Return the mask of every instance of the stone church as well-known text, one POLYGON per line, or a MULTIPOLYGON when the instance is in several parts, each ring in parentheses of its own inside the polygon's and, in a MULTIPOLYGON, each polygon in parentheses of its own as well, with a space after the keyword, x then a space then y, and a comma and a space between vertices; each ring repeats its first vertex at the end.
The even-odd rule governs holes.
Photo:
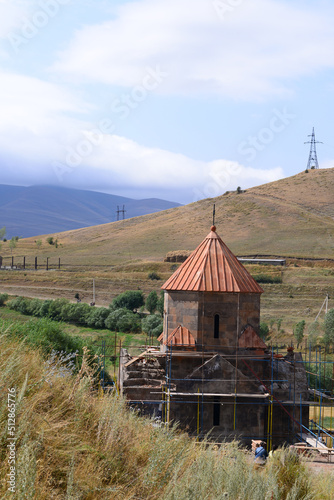
POLYGON ((128 400, 145 414, 159 417, 165 422, 177 422, 192 435, 204 436, 208 434, 212 439, 219 440, 238 438, 247 444, 253 439, 266 439, 271 443, 292 442, 301 422, 308 427, 308 389, 305 371, 300 353, 289 352, 284 356, 274 353, 259 336, 260 314, 260 300, 263 290, 217 234, 216 227, 212 226, 209 234, 165 283, 162 287, 165 293, 163 334, 158 338, 161 348, 151 347, 138 356, 132 357, 123 349, 121 353, 120 382, 121 391, 128 400))

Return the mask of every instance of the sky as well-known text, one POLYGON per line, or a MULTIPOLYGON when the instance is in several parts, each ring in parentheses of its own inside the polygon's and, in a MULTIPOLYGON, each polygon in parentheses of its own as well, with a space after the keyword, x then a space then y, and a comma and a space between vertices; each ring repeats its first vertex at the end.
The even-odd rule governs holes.
POLYGON ((320 168, 334 167, 333 108, 334 84, 334 1, 327 0, 98 0, 0 0, 0 183, 15 185, 53 185, 111 193, 140 199, 156 197, 183 203, 220 195, 239 186, 244 189, 296 174, 306 169, 310 145, 305 143, 315 127, 318 157, 320 168))

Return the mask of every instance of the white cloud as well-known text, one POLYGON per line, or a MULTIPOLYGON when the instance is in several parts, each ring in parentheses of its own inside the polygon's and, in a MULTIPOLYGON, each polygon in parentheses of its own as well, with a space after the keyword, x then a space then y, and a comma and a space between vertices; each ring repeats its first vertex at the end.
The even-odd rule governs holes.
MULTIPOLYGON (((64 144, 70 142, 77 141, 82 129, 88 127, 90 123, 71 116, 75 114, 83 115, 89 108, 80 98, 61 86, 35 78, 8 72, 0 71, 0 146, 1 156, 13 158, 11 167, 16 169, 12 172, 12 183, 19 182, 23 172, 26 183, 35 183, 41 180, 47 181, 51 167, 47 168, 52 158, 60 155, 64 144)), ((6 176, 6 182, 8 182, 8 172, 3 172, 6 176)))
POLYGON ((6 0, 2 0, 0 3, 0 38, 6 37, 12 29, 17 28, 22 22, 23 17, 28 14, 29 10, 29 6, 27 2, 23 2, 17 1, 15 2, 6 0))
MULTIPOLYGON (((64 183, 76 185, 80 182, 80 187, 85 187, 82 183, 82 178, 87 179, 93 189, 100 190, 116 190, 125 193, 135 189, 137 193, 150 192, 152 197, 164 191, 169 199, 189 202, 208 197, 217 196, 240 185, 244 188, 272 181, 284 177, 282 168, 275 168, 266 170, 247 167, 234 162, 222 159, 207 162, 195 160, 184 155, 170 152, 162 149, 146 147, 126 138, 115 135, 104 135, 98 146, 85 148, 86 152, 90 148, 89 156, 80 156, 81 146, 77 143, 68 148, 66 157, 58 158, 64 169, 62 173, 64 183)), ((87 139, 91 134, 87 130, 84 135, 87 139)))
POLYGON ((9 57, 9 51, 10 47, 8 38, 22 23, 25 17, 29 12, 30 8, 27 2, 18 1, 14 2, 11 2, 7 0, 0 0, 0 58, 5 59, 9 57))
POLYGON ((209 162, 200 161, 162 149, 146 147, 124 137, 99 130, 95 124, 87 119, 85 113, 89 108, 79 98, 60 86, 34 78, 10 73, 0 72, 0 149, 2 158, 12 159, 16 169, 3 168, 0 177, 0 183, 23 184, 50 183, 62 183, 69 186, 121 193, 137 192, 137 196, 158 196, 175 200, 191 202, 197 199, 220 194, 229 189, 234 189, 240 184, 245 187, 262 183, 282 177, 281 169, 258 170, 221 159, 209 162), (73 118, 72 114, 81 112, 83 119, 73 118), (55 161, 62 169, 55 169, 55 161))
MULTIPOLYGON (((222 19, 216 12, 214 0, 143 0, 126 4, 119 8, 115 18, 102 24, 84 27, 77 32, 68 48, 59 55, 58 62, 53 66, 53 70, 78 79, 131 87, 141 81, 147 66, 158 65, 170 75, 157 91, 170 93, 213 92, 230 97, 242 99, 260 99, 274 95, 287 95, 291 79, 314 74, 323 69, 334 66, 334 33, 332 29, 333 9, 329 4, 324 4, 320 10, 316 4, 311 10, 302 4, 296 5, 274 0, 251 0, 243 1, 222 19)), ((227 5, 233 2, 223 1, 227 5)))

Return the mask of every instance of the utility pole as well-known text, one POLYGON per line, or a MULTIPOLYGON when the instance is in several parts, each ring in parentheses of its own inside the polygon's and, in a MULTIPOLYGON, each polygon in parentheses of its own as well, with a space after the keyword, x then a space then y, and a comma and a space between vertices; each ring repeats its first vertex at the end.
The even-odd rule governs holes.
POLYGON ((310 151, 307 166, 307 170, 312 169, 319 169, 319 167, 316 150, 316 144, 319 143, 324 144, 320 141, 315 141, 315 136, 314 127, 313 127, 311 136, 310 134, 308 137, 312 137, 310 141, 304 142, 304 144, 310 144, 310 151))
POLYGON ((93 299, 91 303, 90 302, 90 306, 95 306, 95 279, 93 279, 93 299))
POLYGON ((122 220, 126 219, 125 218, 126 209, 125 211, 125 206, 124 204, 122 209, 120 209, 118 205, 117 208, 117 212, 116 210, 117 217, 117 221, 121 220, 120 219, 120 214, 122 214, 122 220))
POLYGON ((328 311, 328 306, 329 298, 329 294, 327 293, 326 297, 320 309, 320 310, 315 319, 315 321, 317 321, 324 307, 325 307, 325 312, 327 315, 328 311))

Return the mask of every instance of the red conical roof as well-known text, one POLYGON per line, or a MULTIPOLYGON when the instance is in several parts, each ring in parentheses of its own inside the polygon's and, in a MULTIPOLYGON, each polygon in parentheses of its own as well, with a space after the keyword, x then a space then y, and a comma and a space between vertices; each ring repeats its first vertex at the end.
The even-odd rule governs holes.
POLYGON ((215 226, 212 226, 211 231, 203 241, 186 260, 163 285, 161 289, 180 291, 193 291, 255 293, 263 293, 262 289, 217 234, 215 226))

